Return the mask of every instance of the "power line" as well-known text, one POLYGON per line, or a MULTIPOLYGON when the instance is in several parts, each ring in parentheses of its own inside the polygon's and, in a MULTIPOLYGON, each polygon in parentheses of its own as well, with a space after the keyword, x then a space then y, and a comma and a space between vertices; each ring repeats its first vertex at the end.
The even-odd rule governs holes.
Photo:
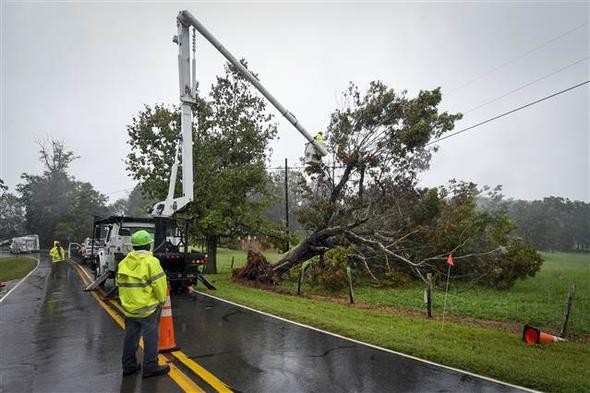
MULTIPOLYGON (((544 101, 567 92, 582 86, 590 83, 590 80, 588 80, 575 85, 559 91, 539 99, 516 108, 478 123, 474 125, 468 127, 425 144, 425 147, 439 142, 470 130, 498 119, 544 101)), ((267 170, 284 170, 284 166, 282 167, 275 167, 267 168, 267 170)), ((302 169, 305 167, 295 166, 291 166, 287 169, 302 169)))
POLYGON ((563 67, 544 76, 523 85, 508 92, 503 95, 481 104, 472 108, 467 111, 463 112, 463 114, 467 114, 487 105, 497 101, 507 96, 525 88, 534 84, 540 81, 548 78, 571 67, 589 59, 590 55, 585 57, 567 65, 563 67))
POLYGON ((495 120, 513 113, 531 106, 551 98, 587 84, 590 83, 590 80, 588 80, 583 82, 565 89, 524 105, 509 111, 486 120, 461 130, 445 136, 433 141, 426 144, 426 146, 436 143, 454 136, 495 120))
POLYGON ((586 22, 571 29, 535 47, 524 53, 509 60, 505 62, 485 73, 480 75, 457 87, 453 88, 446 92, 447 97, 448 96, 463 88, 468 86, 475 82, 504 67, 514 62, 523 58, 547 45, 558 40, 563 37, 570 34, 577 30, 581 29, 582 27, 587 26, 589 22, 586 22))

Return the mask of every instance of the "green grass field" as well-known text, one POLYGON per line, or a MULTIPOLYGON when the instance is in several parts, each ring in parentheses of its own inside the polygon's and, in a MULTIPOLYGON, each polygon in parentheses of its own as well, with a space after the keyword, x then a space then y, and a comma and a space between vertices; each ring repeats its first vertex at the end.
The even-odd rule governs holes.
POLYGON ((4 258, 0 258, 0 281, 7 281, 24 277, 27 274, 36 266, 36 262, 34 259, 26 257, 8 257, 4 258))
MULTIPOLYGON (((590 339, 590 255, 569 253, 543 253, 544 262, 541 270, 535 277, 517 281, 513 287, 507 290, 496 290, 464 283, 450 282, 446 308, 447 315, 523 324, 529 324, 541 327, 547 331, 558 332, 561 327, 568 291, 572 284, 576 285, 575 295, 568 330, 571 336, 590 339)), ((424 287, 420 282, 403 288, 380 288, 368 285, 355 287, 355 299, 357 303, 385 307, 399 308, 422 312, 426 311, 423 294, 424 287)), ((244 266, 246 261, 246 252, 221 248, 218 252, 218 273, 229 273, 233 257, 235 268, 244 266)), ((303 293, 347 299, 346 291, 335 293, 304 284, 303 293)), ((435 290, 433 298, 433 314, 440 317, 443 312, 444 292, 442 288, 435 290)), ((298 282, 294 279, 282 281, 280 289, 295 294, 298 282)), ((276 261, 282 254, 272 253, 264 253, 270 262, 276 261)))
MULTIPOLYGON (((446 308, 447 314, 490 320, 537 325, 548 331, 559 332, 561 326, 569 288, 573 284, 577 285, 568 330, 571 335, 590 338, 590 255, 584 254, 551 253, 543 254, 544 262, 541 270, 535 277, 517 281, 513 287, 507 290, 497 290, 461 283, 450 282, 446 308)), ((377 288, 370 286, 359 286, 355 288, 356 302, 377 306, 401 308, 425 312, 423 297, 424 287, 420 282, 405 288, 377 288)), ((439 316, 443 313, 444 295, 444 284, 441 289, 435 290, 433 298, 433 314, 439 316)), ((334 294, 318 288, 312 288, 306 285, 303 290, 308 293, 346 298, 348 294, 344 291, 334 294)), ((295 293, 297 285, 295 281, 284 281, 280 287, 295 293)))
MULTIPOLYGON (((590 347, 587 342, 571 342, 542 346, 527 346, 521 342, 519 332, 448 321, 443 325, 440 319, 429 320, 419 315, 385 312, 377 306, 388 306, 404 309, 424 311, 422 290, 419 286, 401 289, 356 288, 357 300, 367 304, 360 306, 286 295, 239 285, 231 281, 228 273, 210 276, 219 289, 211 294, 248 306, 383 347, 536 389, 559 392, 586 392, 590 390, 590 347), (365 305, 374 305, 373 309, 365 305)), ((576 296, 572 313, 572 332, 586 334, 588 329, 588 285, 589 262, 587 256, 574 254, 545 254, 546 261, 541 272, 534 278, 519 282, 508 291, 495 291, 452 284, 447 306, 454 315, 485 319, 535 323, 544 328, 559 325, 569 285, 576 282, 576 296)), ((228 271, 233 255, 235 268, 245 263, 245 253, 220 249, 220 271, 228 271)), ((438 293, 435 299, 435 314, 439 319, 442 305, 442 294, 438 293)), ((293 282, 285 282, 282 289, 293 288, 293 282)), ((270 260, 276 260, 278 254, 268 256, 270 260)))
MULTIPOLYGON (((237 250, 233 250, 225 248, 218 248, 217 255, 217 269, 218 273, 231 273, 231 263, 233 258, 234 262, 233 267, 236 268, 245 266, 247 253, 243 251, 237 250)), ((271 262, 277 261, 281 254, 270 252, 264 252, 265 257, 271 262)))

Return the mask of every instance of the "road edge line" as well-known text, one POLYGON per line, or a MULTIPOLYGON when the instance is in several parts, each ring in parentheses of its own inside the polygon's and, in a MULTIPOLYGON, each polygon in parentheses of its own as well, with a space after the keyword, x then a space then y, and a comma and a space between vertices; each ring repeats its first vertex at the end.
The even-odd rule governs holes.
POLYGON ((513 384, 457 368, 445 365, 392 350, 344 336, 318 328, 298 322, 294 321, 275 315, 262 311, 224 299, 199 291, 193 290, 193 292, 236 306, 264 315, 286 322, 323 333, 375 349, 391 353, 421 362, 450 370, 479 378, 510 387, 523 390, 532 393, 542 393, 544 392, 513 384))
MULTIPOLYGON (((0 304, 23 282, 34 272, 37 270, 40 265, 41 258, 40 254, 38 259, 36 259, 37 264, 35 268, 33 269, 23 278, 0 299, 0 304)), ((29 258, 31 259, 35 259, 35 258, 29 258)))

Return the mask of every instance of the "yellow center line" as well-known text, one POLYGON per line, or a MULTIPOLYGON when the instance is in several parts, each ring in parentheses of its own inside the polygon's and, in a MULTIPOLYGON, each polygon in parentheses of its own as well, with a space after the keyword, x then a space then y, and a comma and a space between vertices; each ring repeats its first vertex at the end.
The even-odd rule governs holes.
POLYGON ((203 367, 188 357, 183 352, 179 351, 172 351, 172 355, 182 362, 186 366, 189 368, 205 381, 218 392, 231 393, 232 391, 228 386, 221 381, 211 373, 203 367))
MULTIPOLYGON (((159 364, 162 365, 168 364, 171 369, 168 375, 171 378, 186 392, 204 393, 206 392, 172 363, 168 363, 167 359, 163 355, 159 354, 158 356, 159 364)), ((113 319, 124 331, 125 325, 123 318, 110 308, 96 293, 91 291, 91 295, 96 299, 99 304, 113 319)), ((91 279, 88 275, 75 261, 73 264, 78 272, 83 283, 87 285, 90 284, 84 279, 82 271, 89 281, 91 279)), ((141 348, 143 349, 143 341, 140 341, 141 348)))
POLYGON ((122 306, 116 300, 112 299, 109 302, 115 307, 122 313, 124 314, 122 306))

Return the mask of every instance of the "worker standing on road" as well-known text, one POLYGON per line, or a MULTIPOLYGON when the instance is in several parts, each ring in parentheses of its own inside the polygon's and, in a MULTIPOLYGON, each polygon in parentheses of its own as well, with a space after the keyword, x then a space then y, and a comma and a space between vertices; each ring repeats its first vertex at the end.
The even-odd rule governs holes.
POLYGON ((158 366, 158 344, 160 308, 165 304, 167 297, 167 286, 166 277, 158 259, 154 257, 150 250, 153 239, 152 235, 143 229, 134 233, 131 238, 131 242, 133 249, 118 265, 117 274, 117 283, 120 300, 126 316, 125 323, 125 335, 122 362, 124 376, 133 374, 141 368, 136 359, 136 354, 140 337, 143 336, 144 343, 143 378, 167 374, 170 369, 168 365, 158 366))
POLYGON ((49 253, 52 259, 52 262, 57 262, 61 261, 65 259, 65 252, 63 248, 61 247, 60 242, 56 240, 55 242, 54 240, 54 247, 50 249, 49 253))

